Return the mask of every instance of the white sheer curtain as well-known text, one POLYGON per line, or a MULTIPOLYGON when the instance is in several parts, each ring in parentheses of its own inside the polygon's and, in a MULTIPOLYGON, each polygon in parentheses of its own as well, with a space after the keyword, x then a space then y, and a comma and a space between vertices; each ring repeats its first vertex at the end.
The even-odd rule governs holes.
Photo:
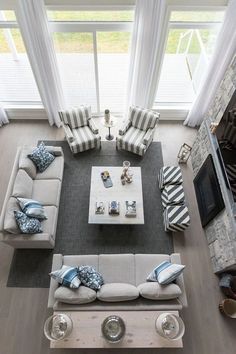
POLYGON ((4 109, 1 105, 1 102, 0 105, 0 127, 5 124, 9 123, 9 121, 6 113, 4 109))
POLYGON ((186 125, 193 127, 200 125, 204 118, 216 93, 218 87, 220 83, 224 76, 225 72, 233 57, 236 52, 236 0, 230 0, 228 6, 226 10, 224 21, 221 28, 216 45, 213 56, 211 60, 209 68, 203 83, 200 91, 196 98, 191 110, 188 115, 184 123, 186 125))
POLYGON ((43 0, 18 0, 16 12, 18 22, 25 44, 29 58, 35 77, 43 104, 48 116, 49 122, 51 125, 56 124, 59 128, 60 124, 60 120, 57 111, 64 107, 64 99, 54 49, 52 39, 49 32, 47 17, 44 2, 43 0))
POLYGON ((136 3, 135 15, 131 46, 131 53, 129 71, 127 94, 127 106, 132 105, 136 105, 147 108, 152 107, 155 97, 157 83, 161 61, 164 44, 161 35, 165 29, 164 27, 166 16, 166 12, 167 8, 165 0, 137 0, 136 3))

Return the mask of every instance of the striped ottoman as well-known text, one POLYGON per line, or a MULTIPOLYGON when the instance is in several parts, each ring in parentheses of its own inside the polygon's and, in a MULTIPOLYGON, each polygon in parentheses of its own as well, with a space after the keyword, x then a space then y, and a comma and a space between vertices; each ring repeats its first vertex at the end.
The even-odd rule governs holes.
POLYGON ((182 174, 181 170, 179 166, 165 166, 161 168, 159 174, 159 188, 163 190, 164 186, 172 184, 181 184, 183 181, 182 174))
POLYGON ((190 218, 187 206, 183 205, 179 205, 177 206, 167 206, 163 214, 165 231, 171 231, 176 232, 185 230, 190 224, 190 218))
POLYGON ((174 185, 166 185, 163 190, 161 195, 162 203, 163 207, 166 208, 168 204, 169 205, 180 205, 184 204, 185 199, 184 190, 182 184, 178 185, 172 184, 174 185))

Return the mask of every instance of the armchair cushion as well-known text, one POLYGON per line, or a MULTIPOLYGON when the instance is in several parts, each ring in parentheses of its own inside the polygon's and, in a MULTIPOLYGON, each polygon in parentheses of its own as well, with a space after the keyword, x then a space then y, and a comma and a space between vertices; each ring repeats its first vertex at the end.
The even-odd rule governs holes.
POLYGON ((134 106, 131 106, 129 112, 129 119, 131 122, 133 127, 146 131, 150 128, 154 128, 158 121, 159 117, 159 113, 154 112, 154 111, 134 106))
POLYGON ((98 134, 94 134, 91 130, 89 126, 85 126, 80 128, 74 129, 72 129, 73 137, 74 135, 74 140, 70 146, 73 150, 71 150, 75 153, 81 152, 89 149, 97 147, 100 143, 100 137, 98 134))
POLYGON ((91 106, 79 106, 81 107, 76 107, 69 110, 59 111, 59 116, 63 123, 69 125, 71 129, 86 126, 88 125, 88 121, 91 117, 91 106))
POLYGON ((147 147, 143 143, 143 139, 145 135, 145 131, 136 128, 132 126, 131 126, 126 133, 122 136, 118 136, 117 139, 117 143, 118 147, 132 152, 138 154, 142 156, 145 154, 147 147))

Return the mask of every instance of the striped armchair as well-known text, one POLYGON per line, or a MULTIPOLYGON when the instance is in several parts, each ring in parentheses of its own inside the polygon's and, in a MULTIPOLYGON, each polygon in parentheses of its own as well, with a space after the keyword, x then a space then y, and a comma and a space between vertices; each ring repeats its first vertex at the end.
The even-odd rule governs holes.
POLYGON ((116 140, 116 145, 118 149, 123 149, 132 152, 141 156, 143 156, 147 150, 153 139, 154 132, 159 119, 160 114, 156 112, 150 110, 144 109, 137 107, 130 107, 129 112, 129 116, 128 120, 124 123, 123 127, 119 130, 119 134, 116 140))
POLYGON ((101 138, 98 129, 95 124, 91 117, 91 107, 81 106, 78 108, 74 108, 70 110, 59 111, 59 114, 65 134, 67 140, 71 150, 73 154, 94 148, 100 148, 101 144, 101 138))

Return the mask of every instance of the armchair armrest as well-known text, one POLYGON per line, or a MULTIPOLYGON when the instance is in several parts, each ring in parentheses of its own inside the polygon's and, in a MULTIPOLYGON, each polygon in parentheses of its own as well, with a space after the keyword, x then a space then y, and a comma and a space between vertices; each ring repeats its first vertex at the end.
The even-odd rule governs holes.
POLYGON ((98 134, 99 132, 99 131, 94 121, 90 118, 88 121, 88 124, 90 128, 94 134, 98 134))
POLYGON ((143 139, 143 143, 144 145, 148 145, 153 138, 154 130, 154 128, 149 128, 146 132, 143 139))
POLYGON ((126 120, 128 121, 125 121, 123 125, 119 130, 119 135, 124 135, 131 125, 131 121, 130 120, 126 120))
POLYGON ((63 128, 67 139, 69 141, 67 142, 72 142, 74 141, 74 137, 70 127, 69 126, 69 125, 62 123, 63 128))
MULTIPOLYGON (((55 304, 54 294, 59 285, 58 286, 58 282, 51 277, 50 280, 50 284, 48 302, 48 308, 53 308, 54 302, 55 304)), ((63 264, 63 256, 60 254, 54 254, 53 259, 51 272, 61 268, 63 264)))

